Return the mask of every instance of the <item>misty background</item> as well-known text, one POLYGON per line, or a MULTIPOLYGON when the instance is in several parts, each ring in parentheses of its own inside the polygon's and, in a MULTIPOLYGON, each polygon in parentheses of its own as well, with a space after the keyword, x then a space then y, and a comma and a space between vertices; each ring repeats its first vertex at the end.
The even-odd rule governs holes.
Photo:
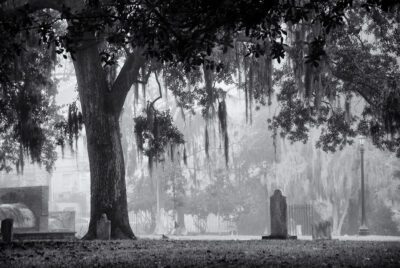
MULTIPOLYGON (((234 87, 221 85, 227 91, 228 127, 230 142, 228 168, 225 164, 224 150, 217 123, 208 122, 210 135, 208 159, 204 147, 204 128, 206 123, 202 117, 200 109, 189 113, 178 107, 173 96, 167 94, 156 104, 159 110, 170 110, 175 124, 184 135, 185 147, 190 148, 190 154, 183 156, 181 150, 175 160, 169 157, 154 167, 152 177, 149 173, 147 158, 138 153, 135 139, 133 118, 141 113, 147 101, 158 97, 158 89, 154 77, 150 77, 146 96, 135 100, 132 89, 126 100, 123 113, 120 119, 126 171, 130 223, 135 234, 222 234, 259 235, 269 233, 269 198, 275 189, 280 189, 287 198, 289 207, 297 205, 311 205, 320 218, 332 221, 333 235, 357 235, 360 222, 360 149, 357 140, 354 144, 334 153, 327 153, 315 146, 320 133, 318 129, 312 130, 307 143, 292 143, 278 135, 274 137, 268 127, 267 119, 272 117, 279 108, 274 100, 270 106, 254 106, 246 121, 243 93, 234 87)), ((78 236, 84 235, 87 230, 90 216, 90 175, 85 133, 83 129, 73 146, 57 147, 58 158, 51 174, 36 164, 27 163, 23 172, 0 173, 0 187, 49 186, 49 211, 75 211, 75 230, 78 236)), ((400 160, 392 153, 381 151, 366 141, 365 156, 366 200, 368 226, 372 235, 400 235, 400 160)), ((62 59, 53 73, 58 80, 57 104, 65 107, 66 114, 68 104, 78 100, 74 68, 69 60, 62 59)), ((352 108, 354 113, 363 107, 363 101, 354 98, 352 108)), ((49 222, 49 228, 58 229, 49 222)), ((289 232, 297 232, 292 227, 289 232)))

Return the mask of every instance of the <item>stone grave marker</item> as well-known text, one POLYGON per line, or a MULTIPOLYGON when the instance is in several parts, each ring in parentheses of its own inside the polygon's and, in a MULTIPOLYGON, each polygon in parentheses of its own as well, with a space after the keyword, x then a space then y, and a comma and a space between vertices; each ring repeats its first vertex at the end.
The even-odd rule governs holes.
POLYGON ((288 236, 287 225, 287 210, 286 197, 282 195, 281 191, 279 190, 275 190, 273 195, 270 199, 270 203, 271 225, 271 237, 281 238, 285 238, 288 236))
POLYGON ((97 239, 104 240, 110 240, 111 232, 111 221, 109 220, 108 219, 106 214, 104 212, 101 217, 97 222, 96 231, 97 239))
POLYGON ((56 231, 54 230, 62 231, 75 232, 75 211, 54 211, 49 213, 49 230, 56 231))
POLYGON ((14 220, 10 218, 8 218, 1 221, 1 230, 2 238, 4 242, 9 243, 12 241, 13 237, 13 222, 14 220))
POLYGON ((316 222, 312 224, 312 239, 315 240, 331 240, 332 238, 332 225, 330 221, 328 220, 321 220, 323 221, 316 222))
POLYGON ((288 235, 287 207, 286 198, 279 189, 274 191, 274 195, 270 197, 270 208, 271 230, 271 234, 268 236, 263 236, 262 239, 296 239, 297 237, 288 235))

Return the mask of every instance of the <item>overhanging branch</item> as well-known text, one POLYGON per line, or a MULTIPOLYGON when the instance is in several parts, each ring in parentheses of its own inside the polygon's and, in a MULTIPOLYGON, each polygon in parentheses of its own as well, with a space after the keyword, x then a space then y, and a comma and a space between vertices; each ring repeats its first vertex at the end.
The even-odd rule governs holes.
POLYGON ((114 109, 117 113, 121 112, 126 97, 132 85, 135 83, 141 82, 143 83, 146 81, 139 81, 138 79, 140 67, 141 68, 145 62, 145 57, 142 55, 143 51, 142 49, 136 49, 135 52, 128 56, 122 68, 111 89, 110 96, 110 100, 113 104, 114 109))
POLYGON ((153 107, 154 107, 155 102, 162 98, 162 90, 161 85, 158 78, 158 73, 159 72, 155 71, 155 77, 158 87, 159 91, 159 95, 156 99, 151 102, 150 106, 153 107))

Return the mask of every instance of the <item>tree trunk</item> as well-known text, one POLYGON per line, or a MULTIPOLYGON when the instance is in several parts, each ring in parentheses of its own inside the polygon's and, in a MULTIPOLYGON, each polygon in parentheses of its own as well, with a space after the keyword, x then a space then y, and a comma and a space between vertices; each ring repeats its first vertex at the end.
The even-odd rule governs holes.
POLYGON ((153 234, 155 230, 156 226, 156 208, 157 207, 153 206, 150 211, 151 213, 151 221, 149 229, 147 231, 148 234, 153 234))
POLYGON ((186 235, 187 233, 186 226, 185 228, 184 211, 184 207, 181 205, 176 208, 177 218, 175 223, 174 224, 174 233, 172 234, 179 235, 186 235))
POLYGON ((342 232, 341 232, 343 224, 348 212, 349 202, 350 204, 349 199, 346 199, 345 208, 344 206, 343 212, 340 218, 339 224, 337 228, 337 235, 340 236, 342 232))
POLYGON ((110 97, 110 89, 106 78, 106 74, 102 67, 99 55, 101 44, 92 42, 84 48, 77 51, 74 55, 75 59, 74 64, 77 77, 78 88, 87 138, 87 145, 90 167, 91 189, 91 214, 88 233, 84 237, 84 239, 96 239, 96 223, 104 212, 111 222, 111 238, 117 239, 126 238, 135 238, 130 226, 128 216, 125 176, 125 171, 123 153, 121 143, 119 120, 119 110, 112 106, 108 100, 110 97))
POLYGON ((333 234, 336 235, 337 235, 337 229, 339 222, 339 206, 333 205, 332 212, 332 226, 333 234))

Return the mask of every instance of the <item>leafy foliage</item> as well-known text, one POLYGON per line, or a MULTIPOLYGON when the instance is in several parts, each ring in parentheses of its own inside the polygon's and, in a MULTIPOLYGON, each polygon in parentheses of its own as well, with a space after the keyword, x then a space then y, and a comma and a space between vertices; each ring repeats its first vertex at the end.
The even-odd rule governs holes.
POLYGON ((168 145, 173 146, 185 143, 184 142, 183 136, 173 123, 172 118, 168 110, 161 112, 157 110, 151 105, 149 104, 146 110, 146 114, 143 116, 139 116, 134 119, 135 123, 135 132, 138 150, 143 153, 148 157, 150 170, 152 167, 153 161, 159 162, 164 160, 164 154, 168 145))
POLYGON ((13 164, 17 166, 17 170, 23 171, 24 162, 23 158, 25 154, 29 155, 33 162, 46 163, 46 169, 50 170, 56 158, 54 151, 55 144, 52 139, 53 133, 51 122, 57 109, 54 100, 56 92, 56 81, 51 78, 51 72, 55 63, 54 60, 54 51, 43 47, 37 47, 37 44, 26 44, 26 50, 20 52, 20 56, 15 56, 12 61, 2 61, 2 71, 7 70, 8 73, 13 75, 3 76, 0 82, 0 135, 2 139, 3 150, 1 161, 8 172, 13 164))
POLYGON ((321 136, 316 145, 327 151, 334 151, 342 148, 347 144, 352 144, 353 138, 360 134, 370 136, 376 146, 380 148, 399 152, 399 114, 398 97, 399 91, 397 87, 400 73, 400 69, 394 56, 380 51, 381 42, 386 42, 378 34, 374 34, 371 41, 365 38, 360 25, 367 21, 369 26, 368 32, 373 33, 380 26, 373 20, 377 12, 381 19, 389 20, 392 15, 386 15, 375 9, 369 13, 355 7, 350 9, 344 17, 346 24, 339 28, 330 31, 329 37, 324 41, 316 39, 306 46, 308 40, 315 37, 320 30, 316 31, 314 26, 305 24, 291 28, 291 37, 292 46, 289 50, 290 60, 286 63, 282 70, 276 73, 275 80, 281 84, 281 90, 277 97, 278 101, 281 105, 279 113, 270 120, 270 127, 276 130, 280 129, 280 133, 293 141, 307 141, 309 130, 313 127, 321 127, 321 136), (360 98, 364 99, 363 111, 351 107, 353 103, 359 102, 360 98), (310 54, 316 54, 315 61, 310 61, 310 54), (317 43, 325 47, 322 52, 317 43))

